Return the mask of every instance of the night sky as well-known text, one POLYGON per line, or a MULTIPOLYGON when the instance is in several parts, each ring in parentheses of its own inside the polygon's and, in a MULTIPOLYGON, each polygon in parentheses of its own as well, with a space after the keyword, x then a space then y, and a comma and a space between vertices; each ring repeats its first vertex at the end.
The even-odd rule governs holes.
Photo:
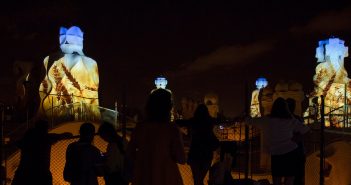
MULTIPOLYGON (((295 80, 302 84, 307 94, 312 88, 312 79, 316 64, 315 49, 319 40, 334 36, 345 40, 345 45, 351 47, 351 1, 340 1, 274 1, 263 0, 257 1, 177 1, 135 1, 131 0, 114 2, 94 1, 78 1, 66 0, 56 1, 38 0, 36 1, 6 1, 0 3, 1 61, 0 79, 5 80, 12 74, 12 63, 17 60, 40 62, 48 55, 59 50, 59 26, 79 26, 84 32, 84 54, 97 61, 100 75, 100 105, 112 108, 114 100, 122 101, 122 93, 126 93, 128 107, 142 109, 147 95, 154 87, 153 80, 159 75, 163 75, 169 80, 168 88, 173 91, 176 104, 183 97, 201 99, 206 93, 213 92, 219 95, 220 109, 228 116, 234 116, 244 111, 245 83, 253 90, 255 80, 262 75, 272 84, 280 80, 295 80)), ((345 64, 349 73, 351 68, 350 59, 346 57, 345 64)))

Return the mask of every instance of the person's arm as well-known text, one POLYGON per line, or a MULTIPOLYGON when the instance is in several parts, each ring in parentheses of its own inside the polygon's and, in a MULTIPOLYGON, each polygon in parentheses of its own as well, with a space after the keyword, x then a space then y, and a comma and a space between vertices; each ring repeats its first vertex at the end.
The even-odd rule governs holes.
POLYGON ((297 143, 303 142, 304 138, 304 135, 309 132, 310 128, 305 125, 304 125, 302 121, 298 119, 297 119, 295 120, 294 121, 294 128, 292 141, 296 142, 297 143))
POLYGON ((121 168, 122 166, 122 164, 119 164, 121 159, 121 155, 122 155, 119 151, 118 147, 116 143, 112 143, 108 145, 106 153, 104 155, 104 162, 105 170, 107 173, 111 173, 115 170, 119 170, 114 168, 117 168, 115 167, 121 168))
POLYGON ((294 127, 293 130, 294 128, 293 132, 297 134, 302 134, 302 135, 307 133, 310 129, 308 126, 304 125, 304 123, 295 118, 293 118, 293 123, 294 127))
POLYGON ((15 146, 19 148, 19 149, 23 149, 27 144, 28 143, 28 139, 26 139, 27 134, 25 134, 25 136, 20 139, 19 140, 15 142, 15 146))
POLYGON ((72 162, 74 159, 72 158, 74 158, 71 145, 70 144, 67 148, 66 153, 66 162, 64 168, 63 174, 64 180, 68 182, 72 182, 73 172, 73 166, 72 162))
POLYGON ((171 142, 171 153, 173 160, 177 163, 181 164, 185 164, 186 160, 184 149, 184 146, 182 137, 178 127, 176 126, 175 125, 172 129, 171 142))
POLYGON ((126 153, 126 157, 131 160, 135 160, 136 156, 136 151, 137 153, 138 148, 136 140, 136 133, 138 128, 137 127, 139 126, 137 126, 132 133, 128 144, 127 146, 126 153))
POLYGON ((190 121, 192 120, 188 120, 182 119, 184 120, 175 120, 176 125, 178 125, 180 127, 190 127, 192 122, 190 121))
POLYGON ((95 153, 94 166, 95 169, 94 169, 96 176, 103 176, 104 174, 104 168, 103 157, 101 155, 101 151, 97 148, 94 146, 90 146, 95 150, 94 153, 95 153))
POLYGON ((125 179, 129 182, 131 181, 133 177, 134 167, 134 162, 136 158, 137 149, 136 134, 138 127, 139 126, 137 126, 132 133, 130 139, 128 143, 124 160, 124 175, 125 179))
POLYGON ((53 133, 49 133, 48 136, 50 143, 53 144, 59 141, 60 140, 64 139, 68 139, 72 137, 73 136, 72 133, 66 132, 64 133, 59 134, 53 133))

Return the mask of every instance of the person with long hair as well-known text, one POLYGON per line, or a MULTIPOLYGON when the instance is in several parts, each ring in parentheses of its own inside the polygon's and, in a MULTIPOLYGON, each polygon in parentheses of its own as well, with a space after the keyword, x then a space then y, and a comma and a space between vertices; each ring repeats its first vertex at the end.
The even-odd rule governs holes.
POLYGON ((157 89, 149 95, 146 106, 146 114, 147 118, 144 122, 137 124, 137 125, 132 134, 127 149, 126 157, 133 163, 132 170, 131 181, 133 185, 183 185, 182 177, 178 168, 177 164, 184 164, 185 160, 184 147, 180 132, 176 124, 170 124, 170 112, 172 108, 172 101, 171 94, 169 91, 162 89, 157 89))
MULTIPOLYGON (((299 154, 298 157, 300 157, 299 164, 299 170, 297 170, 297 174, 295 176, 294 181, 294 185, 304 185, 305 183, 305 166, 306 160, 305 149, 303 139, 299 133, 294 133, 294 138, 293 140, 297 143, 298 147, 299 154)), ((295 114, 294 113, 296 106, 296 102, 294 99, 290 98, 289 97, 286 101, 290 110, 294 117, 302 122, 303 120, 303 118, 295 114)))
POLYGON ((219 141, 216 137, 213 132, 214 123, 214 119, 209 115, 208 109, 205 104, 200 104, 196 109, 193 118, 190 119, 190 127, 191 143, 189 152, 188 157, 188 164, 190 165, 194 181, 194 185, 204 185, 203 181, 207 173, 211 166, 213 156, 213 152, 219 145, 219 141))
POLYGON ((294 133, 305 134, 310 129, 293 116, 288 107, 287 102, 283 98, 279 97, 274 101, 270 115, 259 118, 249 118, 245 122, 261 129, 263 133, 263 146, 260 147, 266 147, 271 156, 271 171, 274 185, 293 185, 295 175, 297 170, 299 170, 299 166, 300 162, 298 146, 293 140, 294 133))
POLYGON ((106 153, 104 153, 104 164, 105 170, 104 176, 105 184, 108 185, 117 185, 115 184, 122 185, 127 184, 123 174, 124 172, 124 168, 123 170, 124 164, 123 165, 124 161, 125 150, 124 143, 122 137, 118 135, 113 125, 107 122, 105 122, 98 128, 98 133, 102 139, 108 143, 106 153))

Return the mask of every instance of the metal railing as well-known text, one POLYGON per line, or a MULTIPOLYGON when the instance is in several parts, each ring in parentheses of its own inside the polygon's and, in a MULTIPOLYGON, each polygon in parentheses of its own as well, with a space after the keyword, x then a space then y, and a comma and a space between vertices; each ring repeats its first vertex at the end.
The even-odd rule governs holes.
MULTIPOLYGON (((350 104, 349 104, 338 107, 335 107, 325 106, 324 110, 325 112, 324 117, 326 124, 327 127, 332 127, 330 128, 336 127, 341 128, 341 127, 345 128, 349 128, 351 126, 350 124, 351 116, 350 118, 351 111, 350 104)), ((308 110, 308 115, 304 115, 304 122, 308 124, 319 123, 321 122, 320 107, 321 106, 315 107, 317 106, 309 106, 307 110, 308 110), (319 110, 314 110, 317 109, 319 110)))
POLYGON ((51 126, 54 127, 58 124, 69 121, 88 121, 97 122, 106 121, 112 124, 117 128, 119 126, 118 123, 118 111, 99 106, 81 102, 81 103, 76 102, 78 103, 74 103, 63 105, 55 106, 46 110, 47 113, 49 113, 48 117, 50 118, 51 126))

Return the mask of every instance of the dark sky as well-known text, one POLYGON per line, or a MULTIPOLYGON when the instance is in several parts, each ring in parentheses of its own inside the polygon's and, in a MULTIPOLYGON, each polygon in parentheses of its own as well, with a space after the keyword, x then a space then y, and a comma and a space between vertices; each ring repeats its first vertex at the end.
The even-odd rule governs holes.
MULTIPOLYGON (((128 107, 142 109, 147 95, 154 86, 153 81, 155 77, 161 74, 167 77, 169 83, 168 88, 172 90, 177 102, 183 97, 202 98, 207 92, 213 92, 219 95, 220 107, 225 115, 233 116, 243 111, 245 95, 245 83, 249 83, 249 88, 253 88, 256 77, 264 76, 273 84, 280 80, 294 80, 302 83, 307 93, 312 88, 312 77, 316 66, 315 49, 319 40, 334 36, 343 39, 348 47, 351 42, 351 2, 346 0, 338 1, 324 1, 310 0, 305 2, 288 0, 232 1, 156 1, 150 0, 145 2, 132 0, 115 2, 71 0, 51 1, 44 0, 30 1, 9 1, 1 2, 0 9, 2 67, 0 77, 4 80, 12 71, 12 63, 17 60, 24 60, 41 63, 45 57, 59 49, 58 34, 60 26, 69 27, 73 25, 80 26, 84 33, 84 53, 98 62, 100 77, 100 103, 106 107, 112 107, 115 99, 121 102, 123 92, 126 92, 128 107)), ((345 65, 351 60, 346 58, 345 65)))

